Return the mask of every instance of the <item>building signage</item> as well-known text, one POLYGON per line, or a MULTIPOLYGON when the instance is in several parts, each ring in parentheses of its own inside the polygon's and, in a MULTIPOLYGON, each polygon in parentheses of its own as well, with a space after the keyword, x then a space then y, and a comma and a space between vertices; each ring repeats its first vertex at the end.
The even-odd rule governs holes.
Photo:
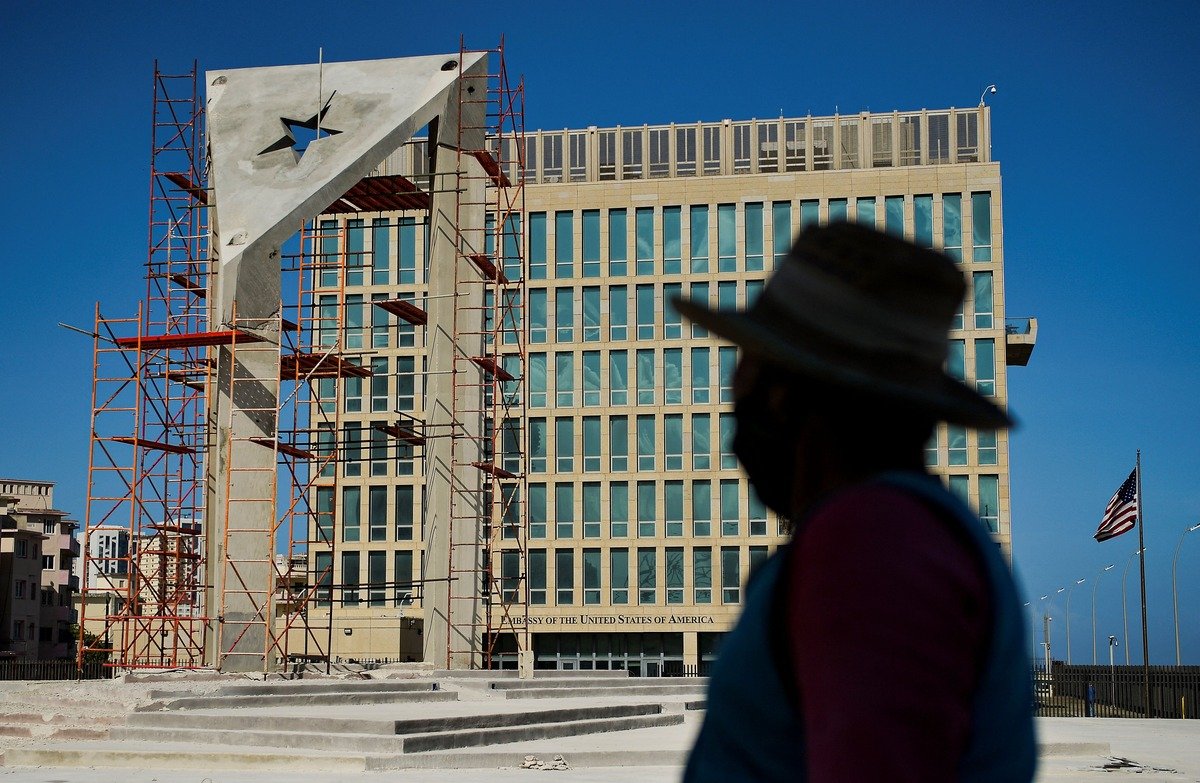
MULTIPOLYGON (((679 614, 657 615, 597 614, 564 614, 560 615, 529 615, 528 620, 529 626, 570 625, 707 625, 715 624, 715 620, 711 615, 679 614)), ((519 625, 523 624, 525 617, 512 617, 514 624, 519 625)))

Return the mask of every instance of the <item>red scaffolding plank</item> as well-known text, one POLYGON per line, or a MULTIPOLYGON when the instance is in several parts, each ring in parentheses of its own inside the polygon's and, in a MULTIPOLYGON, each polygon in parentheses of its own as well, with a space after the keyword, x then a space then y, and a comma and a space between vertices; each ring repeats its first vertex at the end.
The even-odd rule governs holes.
POLYGON ((412 430, 400 427, 396 425, 376 425, 375 429, 396 438, 418 446, 425 444, 426 438, 412 430))
POLYGON ((208 205, 208 195, 206 191, 192 182, 186 175, 180 172, 165 172, 163 176, 189 194, 199 203, 203 205, 208 205))
POLYGON ((416 325, 425 325, 428 320, 427 312, 408 301, 400 299, 373 302, 375 305, 409 323, 416 325))
POLYGON ((194 449, 179 445, 160 442, 137 437, 125 436, 112 437, 111 440, 150 449, 182 454, 196 453, 194 449))
POLYGON ((471 465, 483 472, 498 478, 505 479, 509 479, 516 478, 516 474, 491 463, 479 462, 472 462, 471 465))
POLYGON ((478 357, 471 357, 471 361, 486 371, 502 381, 512 381, 516 379, 510 372, 497 363, 493 357, 487 356, 480 356, 478 357))
POLYGON ((243 330, 232 330, 228 331, 216 331, 187 334, 164 334, 117 338, 113 341, 119 348, 151 350, 163 348, 180 348, 225 345, 235 343, 253 343, 262 342, 264 338, 243 330))
POLYGON ((405 177, 398 174, 363 178, 321 213, 332 214, 410 210, 429 210, 431 203, 430 196, 405 177))
POLYGON ((508 285, 509 281, 502 271, 496 267, 487 254, 479 253, 467 254, 467 258, 471 260, 484 276, 488 279, 499 283, 503 285, 508 285))
POLYGON ((321 354, 289 354, 282 356, 280 370, 282 380, 297 380, 303 378, 337 378, 350 377, 369 378, 372 374, 369 369, 352 363, 338 356, 321 354))
POLYGON ((511 187, 511 183, 508 177, 502 172, 498 163, 489 150, 483 149, 472 150, 473 156, 478 160, 484 170, 498 187, 506 188, 511 187))
POLYGON ((180 273, 170 274, 170 279, 182 288, 198 298, 202 299, 206 298, 206 291, 204 287, 199 285, 185 274, 180 273))
POLYGON ((274 438, 261 437, 249 438, 252 443, 276 450, 280 453, 302 460, 311 460, 316 459, 316 455, 293 446, 286 443, 278 442, 274 438))

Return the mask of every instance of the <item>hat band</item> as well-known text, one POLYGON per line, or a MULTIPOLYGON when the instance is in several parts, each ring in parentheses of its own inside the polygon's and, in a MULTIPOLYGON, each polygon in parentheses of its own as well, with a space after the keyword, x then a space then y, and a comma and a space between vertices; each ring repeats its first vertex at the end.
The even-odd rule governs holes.
POLYGON ((940 367, 948 357, 947 330, 929 322, 879 305, 844 283, 805 264, 782 264, 762 294, 787 316, 817 330, 834 335, 840 340, 870 352, 884 352, 913 357, 925 364, 940 367), (786 291, 787 297, 779 296, 786 291))

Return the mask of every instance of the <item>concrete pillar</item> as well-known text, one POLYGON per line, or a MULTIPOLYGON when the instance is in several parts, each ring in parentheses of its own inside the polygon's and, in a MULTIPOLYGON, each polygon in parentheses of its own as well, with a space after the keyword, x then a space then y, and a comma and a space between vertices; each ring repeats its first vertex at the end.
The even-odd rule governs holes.
MULTIPOLYGON (((483 547, 482 473, 470 464, 481 460, 482 402, 479 369, 468 360, 483 353, 482 323, 484 291, 479 271, 464 254, 484 251, 484 173, 478 161, 468 154, 459 155, 456 148, 460 143, 465 150, 484 148, 485 80, 465 79, 451 86, 437 123, 430 238, 432 244, 428 284, 426 422, 431 436, 426 445, 426 490, 423 660, 450 669, 478 668, 482 663, 482 638, 485 620, 480 571, 483 547), (460 114, 459 90, 473 89, 472 95, 464 95, 460 114)), ((486 59, 467 69, 466 74, 486 74, 486 59)))
POLYGON ((683 663, 685 667, 699 665, 698 642, 698 636, 697 632, 687 631, 683 633, 683 663))

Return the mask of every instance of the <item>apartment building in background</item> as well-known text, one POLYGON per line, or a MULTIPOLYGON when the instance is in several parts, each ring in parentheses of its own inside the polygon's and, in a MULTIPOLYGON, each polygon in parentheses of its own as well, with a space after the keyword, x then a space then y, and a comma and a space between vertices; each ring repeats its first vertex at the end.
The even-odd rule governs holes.
MULTIPOLYGON (((776 518, 753 493, 733 454, 732 375, 738 351, 677 314, 670 301, 682 295, 725 309, 751 304, 800 231, 811 225, 850 220, 941 250, 960 265, 969 292, 953 324, 948 370, 1007 408, 1007 369, 1027 363, 1036 337, 1036 320, 1006 318, 1001 172, 990 151, 990 109, 976 108, 536 132, 524 139, 524 212, 512 218, 524 237, 524 322, 498 324, 505 371, 522 382, 498 385, 525 413, 502 423, 495 463, 515 478, 505 487, 505 524, 525 525, 525 552, 502 548, 490 565, 511 600, 526 604, 536 668, 623 669, 651 676, 711 661, 739 612, 747 575, 786 539, 776 518)), ((427 213, 365 212, 320 222, 322 254, 344 257, 343 271, 323 271, 313 297, 318 310, 343 312, 343 345, 372 375, 317 381, 320 404, 338 406, 340 457, 314 489, 319 524, 330 526, 337 546, 309 548, 309 571, 332 569, 317 603, 332 615, 334 656, 408 658, 420 655, 411 634, 420 599, 424 469, 419 446, 388 450, 385 427, 397 415, 424 420, 425 330, 372 304, 400 298, 422 305, 426 284, 427 213)), ((1008 434, 941 424, 926 448, 926 465, 976 510, 999 548, 1010 557, 1012 536, 1008 434)), ((401 147, 382 167, 382 174, 422 175, 428 153, 420 142, 401 147)), ((516 666, 515 640, 501 638, 493 665, 516 666)))

